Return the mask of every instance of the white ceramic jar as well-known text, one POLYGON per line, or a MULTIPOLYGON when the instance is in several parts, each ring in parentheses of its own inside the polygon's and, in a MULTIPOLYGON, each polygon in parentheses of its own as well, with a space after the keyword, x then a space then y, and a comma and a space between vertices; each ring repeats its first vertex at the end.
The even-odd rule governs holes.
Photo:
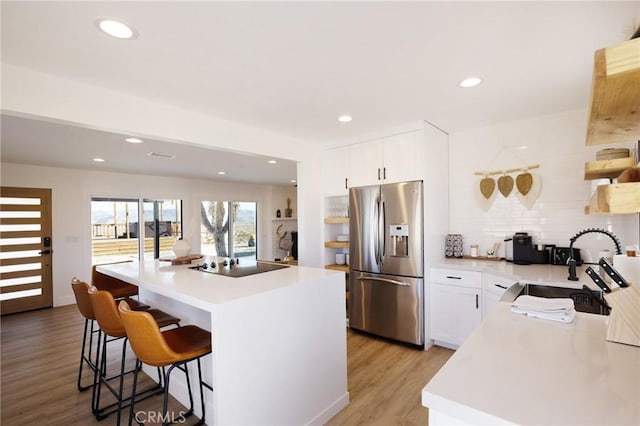
POLYGON ((182 257, 186 256, 190 253, 191 249, 191 248, 187 240, 182 239, 178 239, 175 243, 172 249, 172 250, 176 257, 182 257))

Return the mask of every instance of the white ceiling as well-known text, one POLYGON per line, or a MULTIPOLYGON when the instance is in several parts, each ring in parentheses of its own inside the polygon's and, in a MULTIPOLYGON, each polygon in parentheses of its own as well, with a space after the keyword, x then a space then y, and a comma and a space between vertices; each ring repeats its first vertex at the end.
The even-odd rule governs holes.
MULTIPOLYGON (((590 94, 593 54, 595 50, 628 39, 640 22, 640 1, 615 2, 223 2, 2 2, 2 62, 8 63, 165 103, 321 144, 333 144, 419 120, 426 120, 451 133, 466 129, 586 107, 590 94), (115 17, 132 25, 140 33, 136 40, 116 40, 96 30, 95 19, 102 16, 115 17), (460 89, 456 83, 470 75, 482 76, 484 84, 474 89, 460 89), (352 114, 354 121, 346 124, 336 122, 340 114, 352 114)), ((113 136, 88 129, 65 129, 61 124, 2 118, 2 160, 29 160, 17 145, 28 138, 32 152, 48 152, 41 161, 54 160, 55 149, 45 147, 74 135, 97 145, 113 136)), ((176 155, 182 149, 194 161, 202 161, 189 145, 176 145, 176 155)), ((86 162, 86 149, 67 151, 65 156, 86 162)), ((114 165, 128 171, 126 159, 120 157, 114 165)), ((191 163, 181 173, 196 169, 191 163)), ((278 177, 284 184, 292 177, 278 177)))

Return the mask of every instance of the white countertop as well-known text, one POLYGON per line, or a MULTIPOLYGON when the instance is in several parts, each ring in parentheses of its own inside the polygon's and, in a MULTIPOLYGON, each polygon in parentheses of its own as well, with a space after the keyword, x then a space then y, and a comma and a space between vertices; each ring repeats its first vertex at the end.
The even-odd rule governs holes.
POLYGON ((345 273, 329 270, 298 266, 292 266, 283 269, 236 278, 189 269, 197 263, 173 266, 168 262, 162 262, 155 259, 141 263, 133 262, 98 266, 98 271, 171 298, 207 310, 211 310, 217 305, 290 286, 315 280, 324 276, 345 273))
MULTIPOLYGON (((582 288, 583 284, 593 289, 599 289, 585 272, 586 266, 578 266, 576 270, 579 281, 570 281, 567 279, 569 275, 568 266, 543 264, 519 265, 504 261, 494 261, 463 259, 446 258, 433 262, 430 266, 435 267, 470 270, 495 274, 516 280, 525 283, 559 286, 577 288, 582 288)), ((597 271, 597 265, 593 265, 597 271)))
POLYGON ((494 309, 422 391, 422 403, 430 409, 470 424, 502 424, 507 423, 545 425, 640 425, 640 348, 611 342, 605 340, 607 317, 578 312, 574 323, 568 324, 531 318, 511 313, 507 303, 502 302, 494 309))

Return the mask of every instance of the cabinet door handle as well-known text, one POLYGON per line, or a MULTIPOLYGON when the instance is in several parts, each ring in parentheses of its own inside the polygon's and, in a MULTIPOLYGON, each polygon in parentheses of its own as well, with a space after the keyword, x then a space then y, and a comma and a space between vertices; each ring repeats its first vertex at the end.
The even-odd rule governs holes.
POLYGON ((458 279, 458 280, 462 279, 461 277, 453 276, 446 276, 447 279, 458 279))
POLYGON ((498 284, 495 284, 493 285, 499 288, 504 289, 506 290, 508 287, 498 284))
POLYGON ((479 309, 479 295, 477 294, 475 295, 476 305, 476 309, 479 309))
POLYGON ((380 172, 381 172, 380 168, 377 169, 377 175, 379 181, 381 178, 380 172))
POLYGON ((348 189, 348 178, 345 178, 345 189, 348 189))
POLYGON ((386 167, 384 167, 383 170, 383 179, 386 179, 386 167))

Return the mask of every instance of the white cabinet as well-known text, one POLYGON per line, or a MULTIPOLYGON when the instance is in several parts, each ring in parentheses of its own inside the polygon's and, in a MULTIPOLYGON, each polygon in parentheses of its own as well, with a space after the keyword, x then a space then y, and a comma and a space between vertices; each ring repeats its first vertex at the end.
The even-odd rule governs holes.
POLYGON ((481 295, 482 289, 482 276, 480 272, 451 269, 432 268, 430 272, 431 337, 438 344, 449 347, 459 347, 481 321, 482 317, 481 295))
POLYGON ((504 277, 487 273, 484 273, 482 277, 483 287, 483 313, 482 318, 484 319, 498 303, 506 291, 513 285, 517 284, 518 280, 516 279, 504 277))
POLYGON ((382 139, 383 171, 383 176, 385 183, 401 182, 421 179, 424 173, 420 169, 424 162, 424 144, 422 141, 422 132, 418 131, 413 131, 382 139))
POLYGON ((330 196, 347 195, 349 183, 348 181, 349 175, 349 147, 344 147, 332 149, 323 152, 323 178, 324 196, 330 196))
POLYGON ((349 146, 349 168, 350 186, 355 187, 373 185, 381 183, 382 171, 382 139, 379 139, 360 143, 349 146))
POLYGON ((349 146, 349 186, 353 187, 422 179, 424 173, 421 169, 424 157, 424 144, 422 140, 423 131, 413 131, 360 143, 349 146))

